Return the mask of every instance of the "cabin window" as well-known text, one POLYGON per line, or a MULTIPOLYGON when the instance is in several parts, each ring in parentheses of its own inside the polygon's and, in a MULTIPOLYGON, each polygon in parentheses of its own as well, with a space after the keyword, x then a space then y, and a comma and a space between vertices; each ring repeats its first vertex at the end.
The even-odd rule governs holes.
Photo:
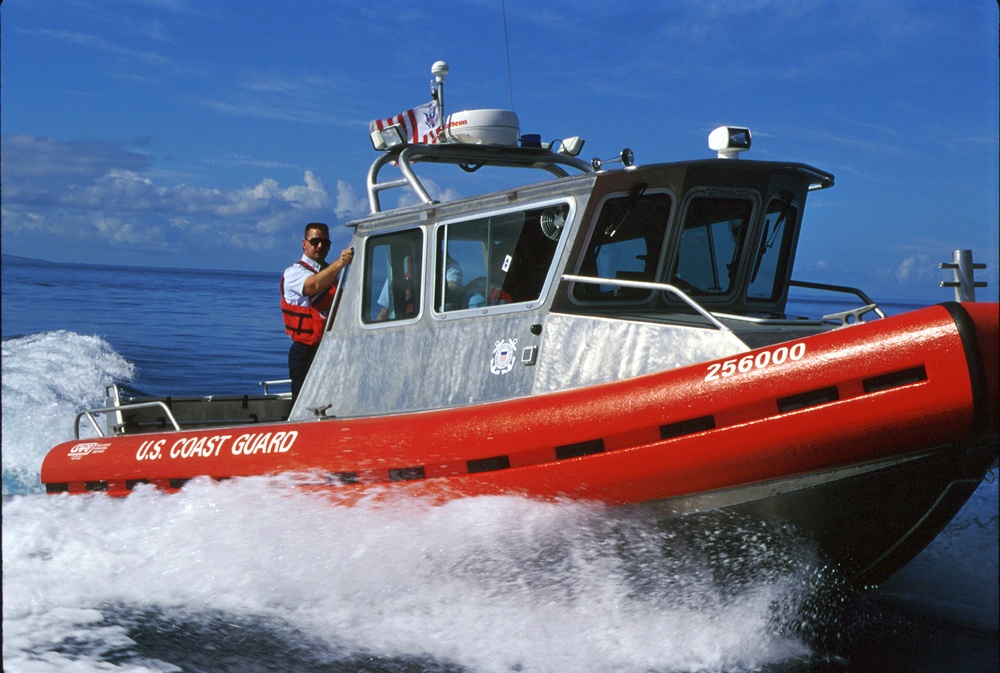
POLYGON ((725 295, 732 289, 738 272, 741 254, 753 209, 753 201, 747 198, 723 198, 711 196, 701 196, 691 199, 688 205, 680 242, 676 266, 670 282, 686 292, 696 295, 725 295))
MULTIPOLYGON (((581 275, 608 279, 655 282, 672 202, 670 195, 665 193, 644 194, 644 185, 640 185, 630 195, 608 199, 604 202, 580 270, 581 275)), ((642 299, 649 296, 651 290, 596 283, 576 283, 573 292, 576 299, 588 301, 642 299)))
POLYGON ((751 300, 774 301, 780 298, 783 288, 783 281, 787 277, 793 234, 797 225, 798 212, 796 207, 790 203, 790 195, 782 199, 774 199, 770 202, 766 211, 762 236, 754 259, 747 296, 751 300))
POLYGON ((447 224, 437 229, 437 247, 434 304, 435 311, 446 312, 534 301, 540 297, 553 260, 561 233, 569 212, 568 204, 555 204, 523 211, 512 212, 447 224))
POLYGON ((366 242, 364 264, 363 322, 370 323, 416 319, 420 308, 421 268, 423 235, 418 228, 390 234, 370 237, 366 242))

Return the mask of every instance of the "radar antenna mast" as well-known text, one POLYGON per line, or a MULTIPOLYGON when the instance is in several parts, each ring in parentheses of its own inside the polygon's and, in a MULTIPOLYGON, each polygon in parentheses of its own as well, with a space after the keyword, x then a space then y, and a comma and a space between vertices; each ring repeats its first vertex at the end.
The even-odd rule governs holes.
POLYGON ((438 109, 439 120, 441 127, 440 142, 449 142, 446 134, 447 128, 447 122, 445 114, 444 101, 444 81, 450 70, 446 62, 442 61, 437 61, 432 65, 431 72, 434 78, 431 83, 431 92, 432 98, 436 101, 438 109))

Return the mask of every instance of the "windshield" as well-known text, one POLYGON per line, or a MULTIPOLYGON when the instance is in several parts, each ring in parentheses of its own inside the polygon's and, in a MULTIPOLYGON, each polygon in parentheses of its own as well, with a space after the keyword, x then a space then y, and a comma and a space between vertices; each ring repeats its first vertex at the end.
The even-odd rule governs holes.
POLYGON ((739 260, 753 210, 753 201, 747 198, 704 196, 692 198, 688 205, 676 263, 671 282, 690 294, 725 295, 732 289, 739 267, 739 260))
MULTIPOLYGON (((645 193, 645 186, 641 185, 629 195, 612 198, 605 201, 581 267, 580 275, 622 280, 655 281, 672 202, 670 195, 665 193, 645 193)), ((574 297, 581 300, 595 301, 627 299, 642 299, 650 294, 649 290, 603 284, 579 283, 574 286, 574 297)))

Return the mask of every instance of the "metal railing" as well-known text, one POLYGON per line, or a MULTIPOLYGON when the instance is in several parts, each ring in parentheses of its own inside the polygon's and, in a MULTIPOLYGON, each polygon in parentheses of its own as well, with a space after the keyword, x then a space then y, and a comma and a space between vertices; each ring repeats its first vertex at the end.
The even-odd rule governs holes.
POLYGON ((862 316, 872 311, 881 318, 886 318, 885 314, 872 299, 867 296, 864 292, 857 288, 829 284, 790 280, 787 284, 791 287, 797 287, 849 294, 853 294, 864 302, 864 306, 823 316, 822 320, 836 320, 845 325, 861 322, 862 316))
POLYGON ((105 437, 106 433, 101 429, 94 418, 94 414, 104 414, 136 409, 158 407, 164 411, 166 418, 173 426, 176 431, 181 431, 180 426, 170 410, 164 402, 160 401, 151 401, 139 403, 84 410, 77 414, 74 423, 74 439, 80 439, 80 422, 83 417, 86 417, 100 437, 105 437))
POLYGON ((588 163, 576 157, 553 152, 548 149, 467 144, 463 143, 430 145, 404 145, 379 156, 370 166, 367 178, 367 189, 371 214, 381 212, 379 192, 388 189, 409 186, 422 204, 435 203, 412 168, 412 163, 441 163, 458 165, 468 172, 473 172, 486 165, 500 167, 541 169, 558 178, 569 176, 564 166, 586 173, 594 172, 594 168, 588 163), (381 169, 389 163, 394 163, 404 177, 379 183, 378 176, 381 169))
MULTIPOLYGON (((272 393, 269 392, 269 386, 278 385, 291 385, 291 378, 288 379, 272 380, 264 381, 260 381, 259 385, 263 386, 265 396, 272 393)), ((290 395, 290 392, 283 392, 281 393, 274 393, 277 395, 290 395)))
POLYGON ((699 314, 707 319, 719 330, 725 332, 733 332, 730 328, 725 325, 713 314, 692 299, 681 289, 669 284, 664 283, 605 278, 601 277, 581 276, 569 274, 564 274, 560 277, 564 281, 598 285, 610 285, 620 287, 643 289, 668 292, 679 298, 699 314))

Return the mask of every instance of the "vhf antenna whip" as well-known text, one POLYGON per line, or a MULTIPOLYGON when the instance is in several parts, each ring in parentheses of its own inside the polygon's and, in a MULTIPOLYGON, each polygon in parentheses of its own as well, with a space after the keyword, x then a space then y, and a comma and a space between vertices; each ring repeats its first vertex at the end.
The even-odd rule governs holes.
POLYGON ((504 29, 506 58, 507 64, 508 81, 510 96, 511 111, 514 111, 514 105, 510 58, 509 39, 508 35, 506 9, 505 0, 502 1, 502 6, 504 29))

